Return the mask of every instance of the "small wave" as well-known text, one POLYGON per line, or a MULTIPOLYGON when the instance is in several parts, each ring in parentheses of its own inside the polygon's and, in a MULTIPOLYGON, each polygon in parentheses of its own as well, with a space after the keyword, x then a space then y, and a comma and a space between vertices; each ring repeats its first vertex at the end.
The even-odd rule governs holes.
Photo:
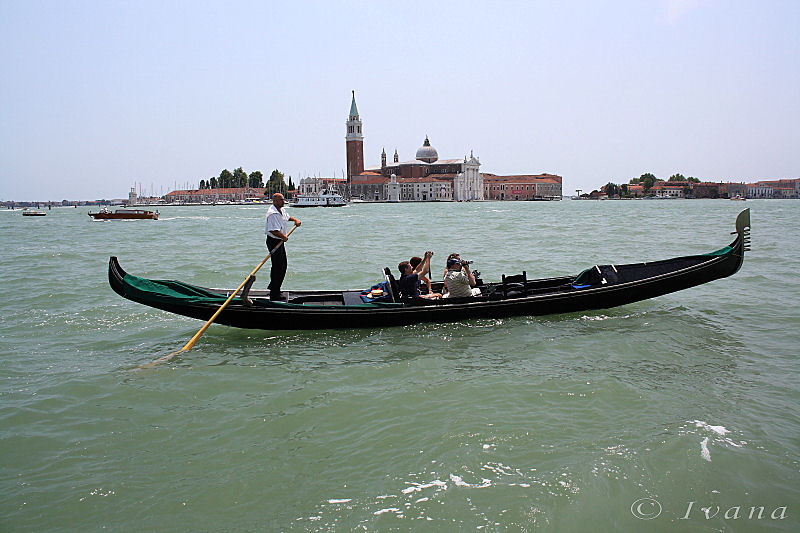
POLYGON ((708 448, 708 445, 709 437, 705 437, 701 442, 701 457, 706 460, 706 461, 711 462, 710 452, 708 448))
POLYGON ((207 216, 175 216, 173 217, 160 217, 159 220, 162 221, 185 220, 198 220, 207 221, 211 218, 207 216))

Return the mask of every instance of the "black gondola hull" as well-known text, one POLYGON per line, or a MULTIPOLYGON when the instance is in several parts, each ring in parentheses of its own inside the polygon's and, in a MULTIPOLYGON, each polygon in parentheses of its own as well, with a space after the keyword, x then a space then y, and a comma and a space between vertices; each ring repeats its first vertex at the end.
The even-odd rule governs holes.
MULTIPOLYGON (((340 329, 400 326, 431 322, 451 322, 472 319, 501 318, 516 316, 535 316, 579 312, 611 308, 682 290, 732 275, 741 267, 746 247, 747 231, 742 230, 726 250, 703 256, 692 256, 648 263, 610 267, 634 279, 590 286, 575 287, 575 276, 526 281, 524 291, 513 294, 501 293, 501 284, 488 284, 486 293, 494 292, 493 296, 465 299, 417 300, 388 305, 246 305, 235 297, 217 318, 216 323, 242 328, 282 330, 299 329, 340 329)), ((127 288, 124 271, 115 257, 110 257, 108 274, 110 285, 121 296, 169 312, 206 321, 220 308, 220 303, 187 303, 182 301, 154 300, 132 292, 127 288)), ((342 291, 300 291, 291 293, 299 297, 297 301, 315 297, 323 299, 342 297, 342 291)), ((266 292, 253 291, 250 297, 265 302, 266 292)), ((204 289, 226 298, 231 291, 204 289)))

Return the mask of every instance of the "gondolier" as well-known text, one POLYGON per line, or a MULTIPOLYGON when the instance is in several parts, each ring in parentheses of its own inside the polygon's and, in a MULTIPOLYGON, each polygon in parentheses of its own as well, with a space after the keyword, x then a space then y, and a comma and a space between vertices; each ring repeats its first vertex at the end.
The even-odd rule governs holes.
POLYGON ((271 252, 271 266, 270 283, 267 287, 270 291, 270 300, 281 300, 281 294, 280 289, 286 274, 287 266, 287 255, 284 243, 288 240, 287 229, 287 222, 292 221, 297 227, 301 224, 299 220, 290 216, 284 208, 285 200, 281 193, 275 193, 272 197, 272 206, 267 210, 265 228, 267 249, 271 252))

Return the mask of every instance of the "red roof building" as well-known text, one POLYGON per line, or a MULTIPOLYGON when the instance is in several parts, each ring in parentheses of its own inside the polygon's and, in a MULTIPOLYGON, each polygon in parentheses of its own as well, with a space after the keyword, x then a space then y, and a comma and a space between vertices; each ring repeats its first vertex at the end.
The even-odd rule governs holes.
POLYGON ((525 200, 560 199, 562 191, 562 177, 550 174, 524 175, 510 175, 502 176, 484 173, 484 198, 488 200, 525 200))
POLYGON ((169 192, 165 197, 166 203, 208 203, 231 202, 241 202, 257 200, 261 201, 264 197, 265 188, 258 188, 246 187, 244 188, 226 188, 208 189, 178 190, 169 192))

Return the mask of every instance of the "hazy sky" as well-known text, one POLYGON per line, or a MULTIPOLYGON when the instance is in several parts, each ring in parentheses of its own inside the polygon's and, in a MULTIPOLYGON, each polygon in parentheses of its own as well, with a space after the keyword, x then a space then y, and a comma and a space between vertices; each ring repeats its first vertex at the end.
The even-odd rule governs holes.
POLYGON ((247 171, 280 169, 288 175, 340 175, 345 165, 345 124, 353 89, 364 126, 365 164, 379 164, 381 149, 410 160, 427 135, 442 158, 460 158, 474 150, 483 171, 501 174, 550 172, 563 176, 565 194, 652 172, 663 179, 676 172, 708 180, 800 177, 800 1, 659 0, 562 2, 542 1, 508 2, 336 2, 70 1, 0 0, 0 199, 41 200, 120 198, 136 183, 159 194, 241 166, 247 171))

